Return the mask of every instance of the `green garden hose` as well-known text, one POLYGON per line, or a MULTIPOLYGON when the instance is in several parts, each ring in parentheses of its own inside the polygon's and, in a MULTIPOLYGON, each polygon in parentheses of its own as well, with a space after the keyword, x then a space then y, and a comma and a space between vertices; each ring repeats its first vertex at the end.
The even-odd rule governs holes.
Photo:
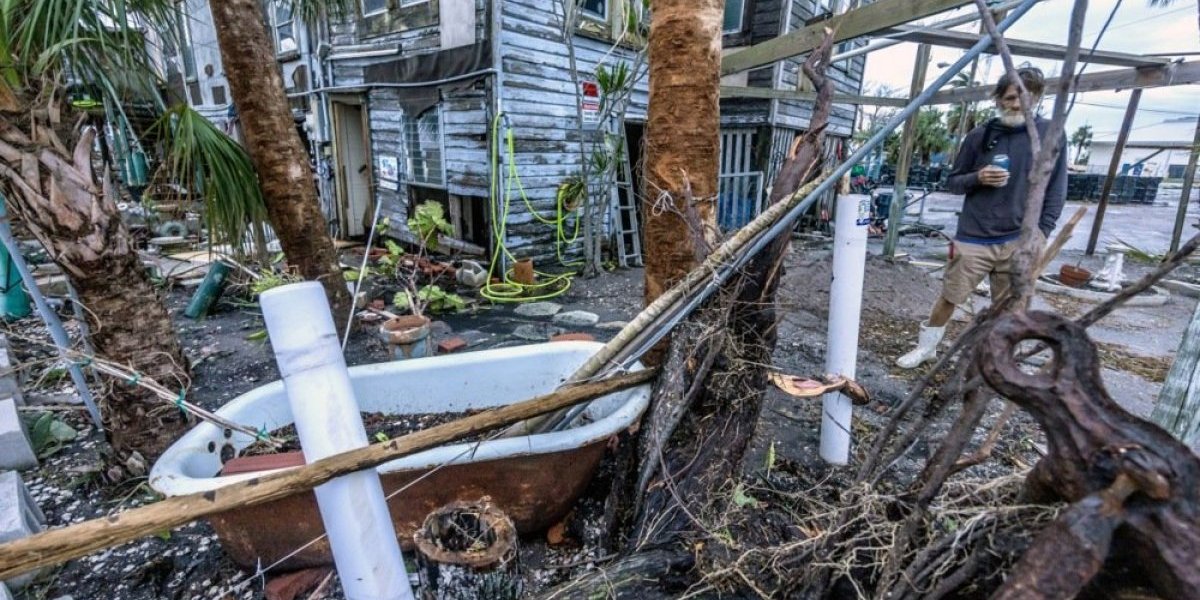
POLYGON ((504 114, 498 114, 493 123, 493 142, 490 155, 492 179, 490 188, 493 195, 490 204, 494 248, 486 282, 479 293, 493 302, 524 302, 550 299, 561 295, 570 288, 574 275, 570 273, 556 274, 534 271, 535 276, 542 281, 532 284, 523 284, 513 279, 511 267, 503 272, 502 283, 493 283, 502 256, 515 263, 517 259, 505 246, 506 228, 514 191, 519 194, 529 213, 540 223, 554 227, 556 232, 556 253, 561 264, 568 267, 577 266, 579 262, 567 262, 563 255, 564 247, 573 244, 579 237, 579 219, 575 217, 573 231, 568 235, 566 222, 575 211, 567 208, 567 186, 560 186, 556 199, 555 216, 546 218, 536 210, 527 195, 519 176, 515 159, 515 142, 512 127, 504 127, 504 149, 508 163, 508 176, 502 191, 496 180, 500 173, 501 122, 508 120, 504 114))

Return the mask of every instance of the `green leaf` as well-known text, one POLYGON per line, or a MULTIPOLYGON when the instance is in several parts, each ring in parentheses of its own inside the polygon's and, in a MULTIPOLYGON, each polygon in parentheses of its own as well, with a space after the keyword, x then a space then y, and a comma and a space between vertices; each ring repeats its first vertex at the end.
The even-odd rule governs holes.
POLYGON ((378 442, 383 443, 389 441, 390 437, 386 433, 382 432, 378 432, 373 436, 378 442))
POLYGON ((265 341, 268 337, 268 333, 266 329, 260 329, 247 335, 245 339, 249 341, 265 341))
POLYGON ((733 502, 739 507, 743 508, 747 507, 756 508, 760 507, 760 501, 746 493, 742 484, 738 484, 734 491, 733 498, 733 502))
POLYGON ((417 206, 413 217, 409 219, 407 223, 410 231, 417 235, 419 243, 432 250, 437 250, 437 239, 439 234, 453 234, 453 227, 445 218, 444 208, 438 203, 434 201, 427 201, 417 206))
POLYGON ((774 468, 776 460, 776 450, 775 441, 772 441, 768 449, 766 456, 766 462, 765 466, 768 476, 774 468))

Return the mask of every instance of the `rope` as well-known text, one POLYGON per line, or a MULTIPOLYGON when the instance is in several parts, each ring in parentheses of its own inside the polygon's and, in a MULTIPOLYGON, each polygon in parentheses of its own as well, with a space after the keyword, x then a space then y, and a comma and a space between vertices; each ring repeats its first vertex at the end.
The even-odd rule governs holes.
POLYGON ((550 299, 565 293, 571 286, 574 275, 570 273, 556 274, 534 271, 539 283, 527 284, 513 279, 513 267, 503 271, 502 283, 494 283, 502 257, 514 263, 518 261, 505 244, 508 217, 511 209, 514 192, 519 195, 529 213, 537 222, 555 227, 555 251, 561 265, 569 267, 579 266, 582 262, 568 262, 563 255, 564 249, 575 243, 579 236, 580 220, 576 214, 573 230, 568 234, 567 221, 576 210, 567 209, 567 186, 559 186, 554 217, 543 216, 533 205, 526 192, 518 172, 515 157, 515 136, 512 128, 506 125, 502 129, 502 122, 507 122, 507 117, 501 113, 493 121, 493 142, 490 155, 492 179, 490 188, 494 197, 490 203, 494 245, 487 281, 479 294, 493 302, 525 302, 550 299), (500 158, 502 139, 509 172, 502 190, 496 179, 501 173, 500 158))

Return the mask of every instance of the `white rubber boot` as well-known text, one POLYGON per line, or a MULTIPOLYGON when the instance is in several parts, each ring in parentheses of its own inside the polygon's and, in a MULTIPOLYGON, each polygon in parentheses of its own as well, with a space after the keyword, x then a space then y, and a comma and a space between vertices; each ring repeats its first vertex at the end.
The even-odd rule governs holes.
POLYGON ((927 321, 921 324, 917 348, 897 359, 896 364, 903 369, 913 369, 925 362, 936 359, 937 347, 945 334, 945 326, 939 327, 927 327, 927 321))

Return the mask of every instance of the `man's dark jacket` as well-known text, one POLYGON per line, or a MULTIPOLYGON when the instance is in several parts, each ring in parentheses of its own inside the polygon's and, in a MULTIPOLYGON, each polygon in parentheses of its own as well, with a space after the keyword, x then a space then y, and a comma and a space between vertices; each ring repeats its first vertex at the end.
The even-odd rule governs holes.
MULTIPOLYGON (((964 139, 947 182, 949 192, 966 195, 957 228, 956 239, 968 243, 1002 243, 1019 237, 1033 161, 1033 152, 1025 126, 1012 127, 1003 124, 996 118, 973 130, 964 139), (1006 186, 998 188, 979 184, 977 172, 990 163, 996 154, 1007 154, 1010 159, 1010 176, 1006 186)), ((1064 135, 1060 140, 1059 155, 1047 189, 1039 223, 1040 230, 1047 236, 1053 231, 1064 206, 1067 187, 1067 156, 1066 140, 1064 135)), ((1040 135, 1044 136, 1050 122, 1037 117, 1036 124, 1040 135)))

